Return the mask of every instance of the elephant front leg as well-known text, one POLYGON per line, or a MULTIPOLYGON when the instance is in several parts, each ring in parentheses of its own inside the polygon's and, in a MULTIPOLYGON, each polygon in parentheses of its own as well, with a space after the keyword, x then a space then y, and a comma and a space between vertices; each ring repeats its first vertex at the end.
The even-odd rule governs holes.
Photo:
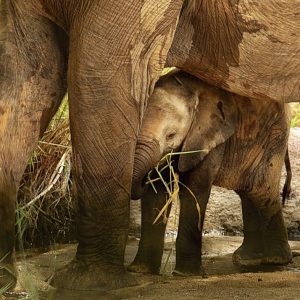
POLYGON ((15 263, 15 208, 18 187, 30 154, 37 142, 39 137, 43 134, 66 92, 66 68, 67 62, 65 42, 67 38, 64 32, 55 25, 35 12, 35 8, 30 6, 29 2, 25 4, 18 1, 0 1, 0 143, 0 291, 13 288, 17 280, 17 273, 15 263))
MULTIPOLYGON (((124 253, 127 239, 129 224, 129 205, 132 169, 136 133, 138 125, 138 113, 136 107, 123 99, 118 99, 122 93, 120 85, 124 84, 115 79, 116 87, 106 87, 102 89, 99 85, 98 78, 94 77, 86 80, 85 75, 71 70, 69 77, 70 124, 73 152, 73 169, 74 197, 78 200, 77 233, 78 247, 75 259, 63 269, 57 270, 50 284, 60 288, 92 290, 111 289, 138 284, 135 278, 127 274, 124 267, 124 253), (82 85, 84 81, 87 85, 82 85), (81 78, 78 82, 77 77, 81 78)), ((77 64, 71 57, 70 64, 77 64)))
POLYGON ((130 272, 142 273, 159 274, 163 252, 165 231, 171 207, 171 203, 165 212, 154 225, 153 223, 159 213, 166 203, 166 197, 165 188, 162 184, 156 185, 157 193, 155 193, 151 187, 141 199, 142 209, 141 239, 140 239, 138 251, 134 260, 127 268, 130 272))
POLYGON ((9 290, 15 287, 17 279, 17 271, 15 263, 15 252, 14 248, 15 240, 15 232, 14 228, 15 224, 15 210, 16 192, 16 188, 13 183, 13 180, 4 180, 2 175, 2 180, 0 179, 0 233, 0 289, 9 290))
POLYGON ((189 275, 205 275, 202 265, 201 259, 202 237, 202 233, 206 209, 210 194, 212 185, 215 180, 220 168, 223 159, 224 151, 224 144, 221 144, 213 150, 193 169, 181 175, 180 179, 189 189, 182 187, 180 191, 180 209, 179 228, 176 243, 176 264, 174 272, 174 275, 188 276, 189 275))
POLYGON ((180 191, 180 211, 178 235, 176 241, 176 265, 173 274, 179 276, 204 275, 204 271, 202 267, 201 259, 202 237, 202 233, 203 225, 207 203, 210 195, 211 185, 200 188, 198 185, 196 189, 188 186, 193 193, 192 195, 189 190, 180 191))
POLYGON ((238 265, 243 266, 255 266, 264 264, 285 265, 292 261, 291 251, 288 243, 287 232, 284 223, 282 212, 279 201, 269 201, 269 206, 261 206, 265 199, 257 199, 257 196, 249 195, 249 193, 239 193, 242 200, 242 205, 244 229, 244 239, 242 245, 233 253, 233 262, 238 265))
POLYGON ((57 271, 51 283, 58 287, 72 289, 112 289, 137 284, 135 277, 126 272, 124 266, 124 254, 129 224, 129 204, 134 152, 138 128, 147 99, 164 66, 166 55, 171 43, 182 1, 117 1, 109 0, 107 1, 89 1, 90 5, 78 5, 78 11, 74 11, 70 27, 70 52, 68 76, 68 86, 70 109, 70 122, 74 164, 73 175, 75 186, 75 196, 78 201, 78 246, 76 259, 63 269, 57 271))
POLYGON ((189 190, 184 187, 181 187, 180 194, 180 209, 179 228, 176 243, 176 266, 174 271, 174 275, 180 275, 184 276, 193 275, 204 275, 205 273, 202 266, 201 259, 202 237, 202 232, 206 209, 210 194, 212 185, 218 173, 223 157, 224 149, 224 145, 220 145, 209 153, 203 161, 197 166, 186 174, 181 174, 181 179, 185 185, 189 187, 189 190))

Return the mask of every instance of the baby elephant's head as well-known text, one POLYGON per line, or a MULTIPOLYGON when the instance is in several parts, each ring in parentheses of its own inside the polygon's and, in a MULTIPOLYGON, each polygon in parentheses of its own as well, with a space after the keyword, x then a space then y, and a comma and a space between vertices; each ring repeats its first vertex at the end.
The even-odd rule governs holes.
MULTIPOLYGON (((137 142, 134 163, 132 190, 132 199, 139 199, 144 193, 146 177, 149 171, 155 167, 164 155, 172 151, 178 151, 182 149, 188 151, 202 149, 203 145, 194 141, 201 135, 214 137, 216 130, 212 127, 212 122, 225 122, 226 106, 221 99, 225 97, 222 92, 204 83, 198 79, 184 72, 175 72, 160 78, 156 85, 153 93, 149 99, 148 106, 145 113, 137 142), (202 126, 198 126, 199 120, 200 118, 202 126)), ((202 153, 182 155, 179 160, 179 166, 184 171, 192 167, 200 160, 204 157, 206 153, 202 153), (189 156, 190 160, 187 161, 182 157, 189 156)))

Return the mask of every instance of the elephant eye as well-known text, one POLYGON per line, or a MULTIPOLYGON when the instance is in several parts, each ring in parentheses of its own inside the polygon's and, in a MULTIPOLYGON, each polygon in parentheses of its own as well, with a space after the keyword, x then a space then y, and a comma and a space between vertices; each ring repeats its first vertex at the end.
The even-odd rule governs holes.
POLYGON ((166 140, 169 141, 173 139, 176 135, 176 132, 173 132, 171 133, 166 136, 166 140))

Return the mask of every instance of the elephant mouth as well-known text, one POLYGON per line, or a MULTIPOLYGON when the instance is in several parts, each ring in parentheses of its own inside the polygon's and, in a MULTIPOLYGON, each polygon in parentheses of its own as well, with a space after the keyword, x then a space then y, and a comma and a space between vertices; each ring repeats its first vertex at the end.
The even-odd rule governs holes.
MULTIPOLYGON (((152 163, 151 167, 150 164, 146 166, 144 166, 144 172, 138 174, 133 176, 132 186, 131 191, 131 199, 133 200, 137 200, 141 199, 144 194, 146 194, 149 188, 151 189, 152 187, 149 181, 149 176, 153 181, 153 178, 156 182, 158 178, 159 179, 157 183, 154 184, 154 185, 163 183, 159 180, 170 182, 174 179, 172 174, 170 172, 170 170, 168 166, 167 168, 167 163, 159 165, 164 170, 162 171, 156 171, 154 168, 157 164, 152 163)), ((174 168, 173 172, 178 172, 178 157, 175 156, 172 160, 172 167, 174 168)))

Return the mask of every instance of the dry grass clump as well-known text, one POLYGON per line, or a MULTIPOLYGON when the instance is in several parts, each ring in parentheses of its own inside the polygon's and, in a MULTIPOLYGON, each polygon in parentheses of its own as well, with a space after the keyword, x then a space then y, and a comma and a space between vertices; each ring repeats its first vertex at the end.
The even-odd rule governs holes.
POLYGON ((166 213, 168 206, 172 204, 176 199, 177 201, 180 189, 180 186, 188 191, 194 200, 196 208, 198 212, 199 218, 199 222, 198 226, 200 226, 201 220, 200 207, 196 198, 193 192, 184 184, 179 180, 179 176, 174 170, 172 157, 180 155, 186 155, 201 152, 207 152, 207 150, 194 150, 196 151, 180 152, 173 152, 169 153, 162 158, 159 162, 155 168, 156 173, 159 177, 151 178, 154 171, 150 171, 148 175, 148 179, 146 183, 151 185, 153 190, 157 193, 155 186, 155 182, 160 181, 164 186, 166 193, 166 203, 158 214, 153 223, 154 225, 158 221, 161 216, 166 213), (168 180, 162 175, 167 169, 169 173, 169 176, 167 176, 168 180))
POLYGON ((54 242, 64 242, 74 238, 74 215, 75 207, 72 201, 70 189, 71 183, 70 171, 71 167, 70 157, 71 153, 70 139, 67 104, 64 104, 54 118, 51 123, 30 159, 22 179, 18 196, 17 213, 17 229, 20 240, 22 239, 25 247, 30 246, 44 247, 54 242))

